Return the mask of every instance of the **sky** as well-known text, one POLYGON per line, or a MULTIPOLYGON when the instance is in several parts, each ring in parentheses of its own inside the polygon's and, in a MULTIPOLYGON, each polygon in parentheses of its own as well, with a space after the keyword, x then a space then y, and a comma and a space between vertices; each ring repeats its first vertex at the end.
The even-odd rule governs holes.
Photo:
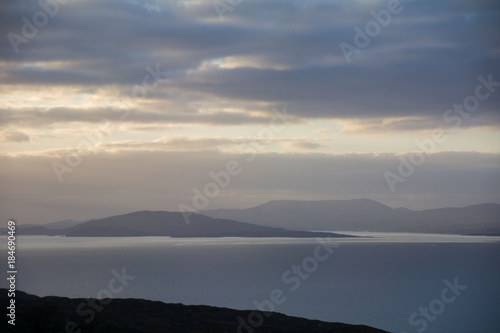
POLYGON ((84 220, 143 210, 197 210, 221 208, 245 208, 280 199, 314 200, 368 198, 395 208, 421 209, 464 206, 500 200, 500 2, 493 0, 405 0, 306 0, 190 0, 186 1, 50 0, 30 1, 8 0, 0 2, 0 220, 15 218, 20 224, 43 223, 67 219, 84 220))

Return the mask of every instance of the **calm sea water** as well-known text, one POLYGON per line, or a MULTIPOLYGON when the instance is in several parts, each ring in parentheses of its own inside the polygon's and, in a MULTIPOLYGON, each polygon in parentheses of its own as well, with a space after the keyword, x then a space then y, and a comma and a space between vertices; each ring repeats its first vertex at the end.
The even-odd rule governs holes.
MULTIPOLYGON (((173 239, 162 237, 125 238, 67 238, 32 236, 18 238, 18 289, 41 296, 96 297, 100 290, 108 288, 109 281, 113 278, 112 270, 123 271, 134 277, 122 291, 112 296, 121 298, 142 298, 167 302, 190 304, 203 304, 241 309, 256 309, 256 304, 270 299, 273 291, 280 290, 279 304, 273 304, 276 311, 290 315, 335 322, 370 325, 393 332, 440 332, 469 333, 473 332, 496 333, 500 332, 500 238, 431 235, 387 234, 370 233, 371 239, 338 239, 338 247, 330 247, 331 254, 314 239, 266 239, 220 238, 173 239), (447 286, 446 281, 468 287, 453 294, 450 290, 444 293, 447 303, 442 300, 443 291, 447 286), (427 317, 418 311, 430 307, 427 317), (408 319, 414 312, 413 326, 408 319)), ((0 259, 6 263, 5 241, 0 259)), ((6 280, 2 279, 0 286, 6 287, 6 280)))

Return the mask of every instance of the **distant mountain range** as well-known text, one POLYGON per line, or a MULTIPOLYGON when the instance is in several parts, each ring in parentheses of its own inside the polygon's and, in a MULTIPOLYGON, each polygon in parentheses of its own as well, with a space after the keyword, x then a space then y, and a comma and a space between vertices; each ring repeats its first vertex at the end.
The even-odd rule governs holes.
MULTIPOLYGON (((82 222, 71 220, 58 221, 44 225, 20 225, 18 232, 25 235, 60 235, 80 237, 91 236, 160 236, 183 237, 321 237, 329 235, 337 237, 342 236, 331 232, 354 231, 435 233, 454 234, 487 235, 500 235, 500 205, 492 203, 475 205, 459 208, 445 208, 416 211, 403 208, 392 208, 375 201, 367 199, 348 200, 300 201, 288 200, 272 201, 256 207, 245 209, 219 209, 202 211, 201 214, 191 214, 189 226, 185 221, 181 213, 162 211, 141 211, 82 222), (310 231, 324 231, 319 233, 310 231)), ((4 234, 6 229, 0 230, 4 234)))
POLYGON ((367 199, 356 199, 352 200, 298 201, 288 200, 272 201, 254 208, 242 209, 219 209, 202 211, 203 214, 216 218, 222 218, 268 226, 300 230, 357 231, 388 232, 448 233, 453 234, 471 234, 500 235, 500 205, 492 203, 469 206, 461 208, 446 208, 415 211, 404 208, 392 208, 375 201, 367 199))
POLYGON ((297 231, 233 221, 225 219, 213 218, 199 214, 191 214, 189 225, 185 221, 182 214, 178 212, 154 211, 139 211, 127 214, 114 216, 101 219, 93 220, 75 225, 72 221, 68 224, 73 226, 62 228, 59 222, 57 229, 40 226, 31 226, 20 228, 17 232, 22 235, 63 235, 69 237, 118 237, 151 236, 192 237, 307 237, 349 237, 328 232, 297 231))

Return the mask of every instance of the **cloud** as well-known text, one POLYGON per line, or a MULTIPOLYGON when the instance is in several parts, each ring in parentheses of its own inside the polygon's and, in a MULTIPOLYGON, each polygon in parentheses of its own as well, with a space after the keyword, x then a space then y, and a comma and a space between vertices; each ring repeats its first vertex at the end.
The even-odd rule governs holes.
POLYGON ((245 1, 221 19, 210 1, 147 0, 143 1, 91 0, 61 3, 56 14, 14 50, 7 35, 22 35, 25 22, 41 9, 39 2, 3 1, 0 5, 0 122, 6 154, 0 155, 1 218, 17 217, 22 222, 47 222, 69 218, 84 219, 143 209, 176 209, 178 203, 192 198, 192 189, 209 181, 208 172, 222 169, 229 158, 241 161, 244 171, 212 204, 216 207, 243 207, 278 198, 321 199, 371 198, 388 204, 413 208, 466 204, 490 201, 499 202, 499 157, 497 153, 463 152, 467 149, 491 149, 500 127, 500 66, 500 2, 485 0, 402 1, 403 12, 391 17, 391 21, 347 62, 339 43, 355 44, 356 31, 374 19, 370 11, 385 10, 388 1, 268 0, 245 1), (414 149, 413 141, 435 128, 449 129, 457 123, 443 120, 444 113, 476 94, 479 78, 491 75, 488 97, 481 100, 476 111, 461 114, 453 139, 440 148, 457 150, 431 154, 417 172, 398 188, 397 195, 390 192, 382 174, 397 167, 399 160, 393 152, 414 149), (64 182, 59 184, 50 163, 66 163, 66 155, 84 138, 87 130, 95 132, 107 118, 115 130, 86 154, 79 166, 65 174, 64 182), (262 149, 239 151, 239 146, 255 141, 259 130, 269 126, 275 108, 286 106, 295 117, 287 131, 261 142, 262 149), (362 151, 357 155, 332 151, 362 151), (246 161, 258 153, 251 165, 246 161))
POLYGON ((370 135, 390 135, 396 133, 421 132, 428 132, 435 129, 455 129, 458 127, 464 129, 478 129, 490 131, 498 131, 500 128, 496 125, 500 123, 500 114, 490 114, 480 117, 471 116, 467 118, 454 114, 453 121, 445 121, 443 111, 443 116, 430 118, 426 117, 390 118, 343 119, 339 119, 338 122, 341 126, 343 132, 350 133, 370 135))
POLYGON ((133 151, 100 152, 86 156, 81 164, 63 175, 63 183, 59 182, 51 166, 53 161, 65 163, 63 156, 0 156, 0 176, 2 183, 0 218, 16 217, 21 223, 38 223, 69 218, 86 219, 146 209, 157 210, 176 210, 179 202, 191 203, 194 188, 202 189, 206 183, 212 181, 208 173, 222 171, 229 160, 236 160, 242 168, 241 174, 232 178, 230 184, 212 201, 209 208, 226 207, 247 207, 275 199, 340 199, 366 197, 394 206, 403 206, 416 209, 447 206, 459 206, 475 203, 500 201, 498 190, 500 175, 500 154, 469 152, 446 152, 429 155, 424 165, 419 167, 416 173, 399 185, 397 193, 391 193, 382 174, 387 170, 395 172, 400 161, 395 154, 329 154, 259 153, 252 162, 248 162, 251 152, 225 153, 210 151, 176 152, 144 151, 140 147, 133 151))
MULTIPOLYGON (((218 112, 209 114, 197 113, 170 113, 166 112, 142 111, 135 108, 131 109, 117 108, 85 108, 56 107, 52 108, 45 108, 17 110, 11 109, 0 109, 0 120, 3 127, 8 125, 22 127, 41 127, 65 123, 92 123, 97 124, 108 121, 120 123, 141 124, 194 124, 217 125, 241 125, 246 124, 261 125, 268 124, 274 116, 272 114, 265 116, 255 116, 250 114, 227 112, 218 112)), ((292 119, 289 123, 300 123, 300 119, 292 119)))
POLYGON ((322 127, 323 128, 319 128, 314 131, 315 133, 320 134, 328 134, 332 132, 332 130, 328 128, 322 127))
POLYGON ((240 154, 255 150, 262 152, 278 151, 297 152, 311 150, 324 147, 323 143, 332 140, 328 139, 318 139, 306 137, 292 138, 270 138, 262 139, 257 136, 243 136, 231 138, 219 136, 221 137, 185 137, 168 135, 151 141, 135 140, 126 140, 103 142, 103 137, 110 135, 104 129, 100 132, 90 129, 81 133, 82 139, 73 147, 67 147, 55 149, 28 151, 8 153, 5 156, 17 157, 26 156, 40 156, 49 155, 57 158, 64 159, 70 153, 77 153, 82 156, 92 153, 120 153, 141 151, 156 152, 209 152, 232 153, 240 154), (80 145, 86 149, 78 150, 80 145))
POLYGON ((26 134, 21 132, 15 131, 9 131, 2 133, 0 137, 0 142, 26 142, 30 141, 30 137, 26 134))
POLYGON ((323 147, 323 145, 315 142, 294 142, 293 141, 292 146, 297 148, 302 149, 308 150, 315 149, 323 147))
MULTIPOLYGON (((424 128, 436 120, 445 110, 474 92, 478 76, 492 74, 495 80, 500 80, 498 68, 500 36, 490 32, 499 30, 500 5, 491 1, 476 1, 472 3, 447 1, 414 3, 403 2, 404 11, 395 17, 350 64, 346 62, 339 46, 340 42, 354 43, 354 26, 362 27, 371 20, 370 10, 377 11, 386 8, 386 1, 357 2, 313 1, 306 4, 287 1, 253 1, 237 7, 221 21, 210 2, 147 1, 141 4, 109 0, 73 2, 59 8, 59 13, 26 44, 20 45, 20 54, 16 57, 7 38, 2 38, 0 57, 3 61, 3 82, 20 87, 31 86, 78 87, 92 89, 115 87, 129 89, 143 80, 146 67, 159 65, 169 78, 150 94, 178 109, 185 107, 181 96, 188 94, 197 107, 223 100, 242 105, 248 112, 254 103, 285 104, 303 118, 361 119, 422 117, 428 119, 420 123, 424 128)), ((3 7, 5 18, 1 32, 5 35, 9 32, 21 33, 22 17, 30 18, 40 7, 34 2, 26 5, 9 3, 3 7)), ((497 110, 500 103, 500 94, 495 93, 482 106, 476 117, 480 123, 492 122, 498 128, 497 110)), ((233 118, 230 122, 246 124, 248 117, 233 118)), ((149 109, 139 111, 140 117, 150 118, 149 109)), ((224 123, 227 117, 214 117, 213 121, 224 123)), ((202 115, 194 115, 204 122, 202 115)))

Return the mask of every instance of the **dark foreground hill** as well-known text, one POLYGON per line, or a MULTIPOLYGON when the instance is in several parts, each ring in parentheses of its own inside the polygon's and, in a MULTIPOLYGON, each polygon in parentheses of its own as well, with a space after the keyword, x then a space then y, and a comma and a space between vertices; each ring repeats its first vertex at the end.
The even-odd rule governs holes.
POLYGON ((68 237, 124 237, 147 236, 196 237, 349 237, 342 235, 320 232, 297 231, 233 221, 226 219, 213 218, 199 214, 191 214, 187 222, 182 214, 178 212, 156 211, 140 211, 131 213, 104 218, 83 223, 64 229, 53 230, 42 227, 31 227, 19 229, 17 234, 24 235, 64 235, 68 237))
MULTIPOLYGON (((89 299, 74 299, 59 297, 39 297, 16 291, 16 314, 15 327, 7 323, 5 314, 0 324, 0 331, 7 333, 47 333, 51 332, 64 333, 158 333, 162 332, 177 333, 246 333, 271 332, 278 333, 282 332, 335 333, 381 333, 388 332, 366 326, 337 323, 332 323, 287 316, 277 313, 266 313, 254 311, 243 311, 206 306, 188 306, 180 304, 166 304, 161 302, 138 299, 106 299, 101 301, 89 299), (97 310, 93 311, 91 306, 92 302, 97 310), (99 302, 108 303, 103 305, 99 302)), ((0 289, 0 299, 4 312, 9 301, 6 289, 0 289)))

